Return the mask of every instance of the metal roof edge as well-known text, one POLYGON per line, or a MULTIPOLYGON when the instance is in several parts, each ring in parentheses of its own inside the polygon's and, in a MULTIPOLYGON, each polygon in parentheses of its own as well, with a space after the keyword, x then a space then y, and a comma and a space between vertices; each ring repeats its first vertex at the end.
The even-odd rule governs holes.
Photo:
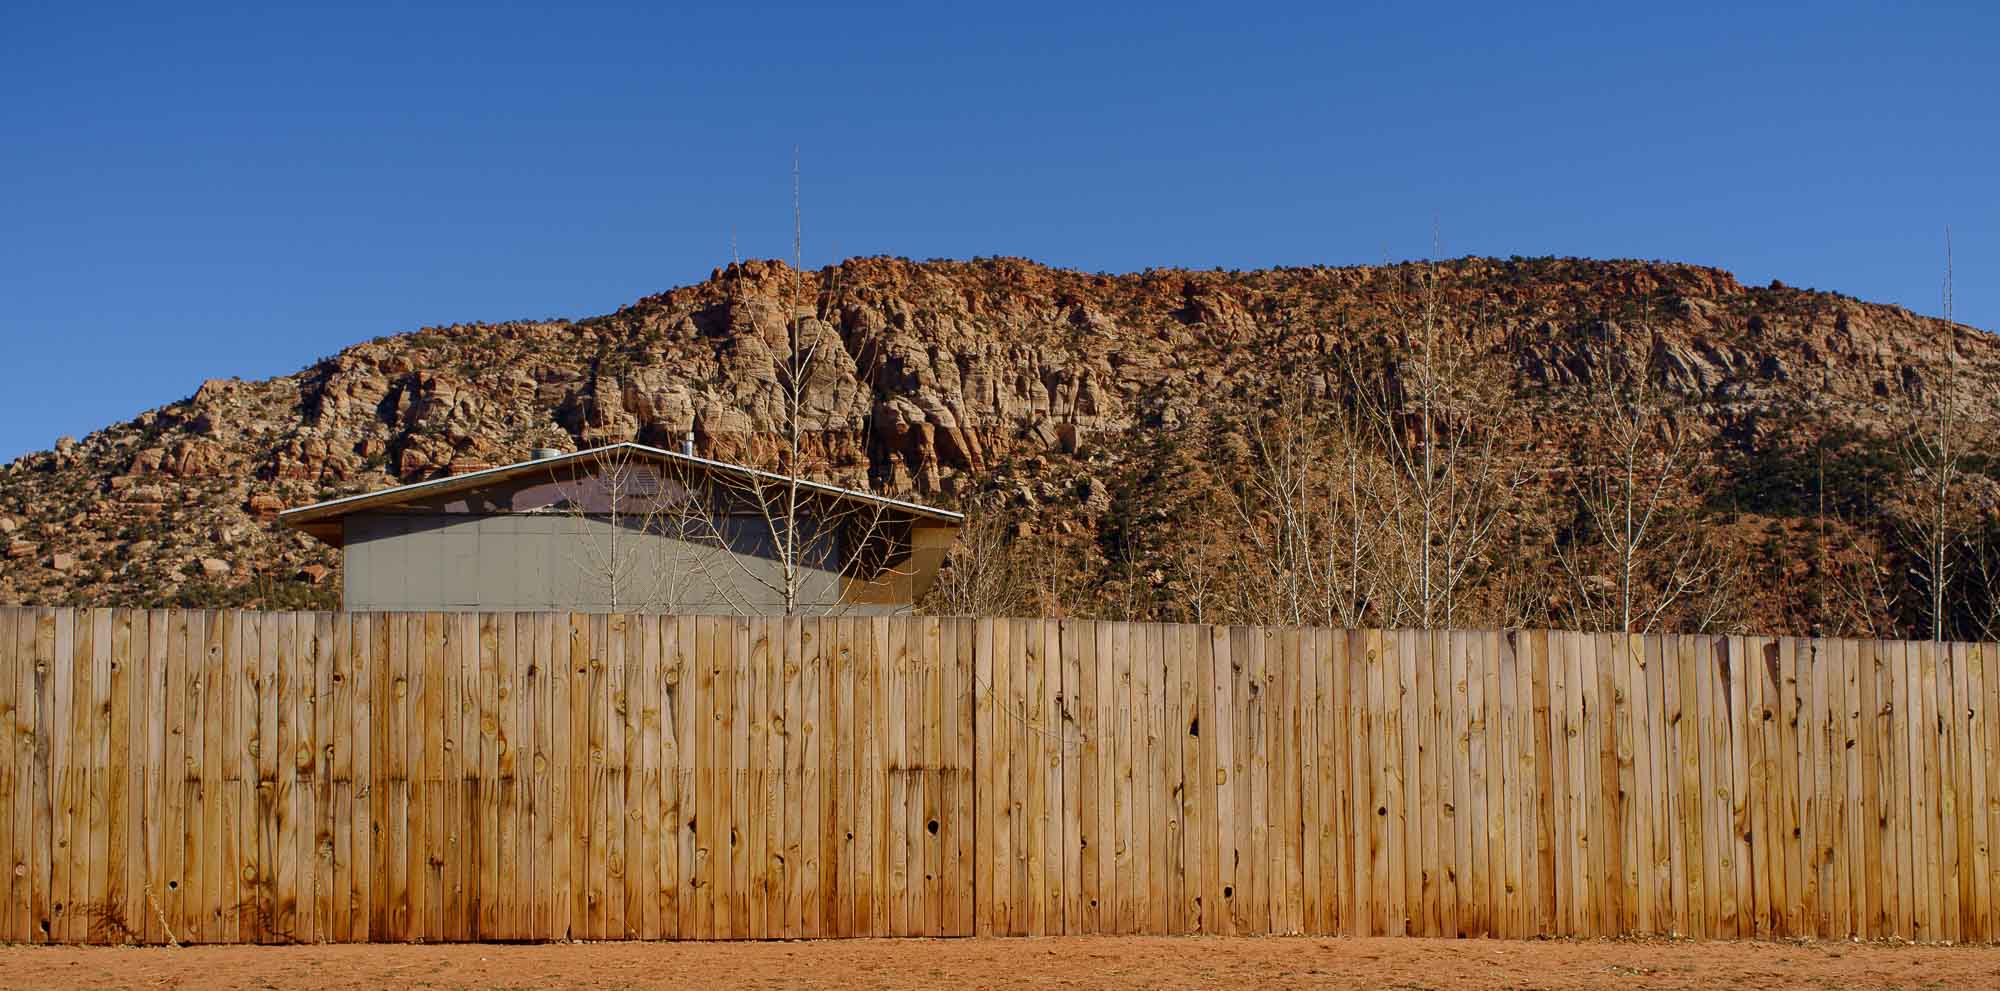
MULTIPOLYGON (((525 461, 343 497, 281 511, 277 518, 291 526, 340 514, 332 511, 351 504, 368 503, 390 503, 431 490, 448 490, 475 486, 479 479, 499 476, 539 465, 556 465, 622 449, 640 452, 652 457, 779 482, 791 481, 790 477, 759 469, 672 451, 627 441, 568 453, 552 458, 525 461)), ((855 499, 892 507, 948 522, 963 522, 966 516, 962 513, 798 477, 800 486, 842 498, 855 499)))

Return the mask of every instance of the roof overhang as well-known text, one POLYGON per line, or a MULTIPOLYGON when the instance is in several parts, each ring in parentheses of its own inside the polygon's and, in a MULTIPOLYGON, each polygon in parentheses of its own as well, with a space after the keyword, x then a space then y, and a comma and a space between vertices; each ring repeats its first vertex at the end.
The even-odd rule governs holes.
MULTIPOLYGON (((791 479, 775 473, 630 442, 616 444, 339 498, 280 512, 279 521, 334 546, 342 546, 343 518, 358 512, 387 509, 413 500, 453 494, 619 454, 639 456, 710 472, 763 483, 789 483, 791 479)), ((799 487, 829 498, 862 502, 907 515, 915 526, 929 525, 954 529, 965 521, 961 513, 800 478, 799 487)))

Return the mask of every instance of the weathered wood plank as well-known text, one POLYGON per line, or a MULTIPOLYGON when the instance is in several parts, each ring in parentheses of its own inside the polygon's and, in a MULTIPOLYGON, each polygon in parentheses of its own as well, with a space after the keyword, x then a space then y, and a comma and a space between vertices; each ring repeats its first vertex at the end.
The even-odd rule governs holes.
POLYGON ((1908 799, 1906 826, 1910 834, 1911 856, 1910 866, 1912 939, 1935 940, 1938 897, 1936 882, 1938 866, 1935 809, 1935 761, 1930 757, 1929 744, 1933 736, 1929 727, 1934 713, 1935 688, 1935 661, 1928 656, 1928 644, 1912 643, 1904 645, 1906 690, 1906 767, 1903 787, 1908 799))
MULTIPOLYGON (((933 616, 913 621, 913 634, 921 636, 921 661, 923 677, 920 690, 922 706, 921 747, 921 806, 917 811, 915 835, 920 848, 923 931, 933 937, 943 934, 944 896, 942 885, 944 830, 942 803, 945 779, 943 748, 943 696, 944 668, 947 662, 941 622, 933 616)), ((1059 832, 1053 831, 1057 821, 1050 815, 1052 803, 1060 797, 1059 787, 1052 800, 1043 805, 1044 867, 1051 853, 1060 863, 1059 832)), ((1044 650, 1046 706, 1054 706, 1053 658, 1044 650)), ((1046 624, 1046 641, 1054 643, 1054 624, 1046 624)))
MULTIPOLYGON (((86 616, 81 623, 76 610, 65 609, 55 612, 54 663, 55 684, 51 774, 56 783, 54 835, 52 851, 52 932, 57 942, 80 943, 89 940, 88 893, 88 790, 90 666, 89 657, 91 630, 86 616)), ((195 860, 198 869, 191 885, 198 923, 206 923, 208 857, 195 860)), ((203 823, 200 781, 209 773, 208 764, 197 762, 190 766, 196 781, 191 824, 199 834, 203 823)), ((192 694, 199 696, 204 682, 198 649, 192 694)), ((204 722, 194 724, 194 731, 205 739, 209 726, 204 722)))
POLYGON ((1683 934, 1696 938, 1711 938, 1716 917, 1717 878, 1720 868, 1710 827, 1710 799, 1714 792, 1713 770, 1707 763, 1709 713, 1703 704, 1706 692, 1697 636, 1674 636, 1663 655, 1671 658, 1665 688, 1675 699, 1670 717, 1674 745, 1672 773, 1677 791, 1675 864, 1681 873, 1678 910, 1683 921, 1683 934))
MULTIPOLYGON (((450 827, 443 819, 442 775, 444 663, 444 615, 437 613, 426 613, 408 618, 411 722, 408 729, 410 826, 407 856, 411 907, 409 938, 433 941, 443 939, 443 877, 444 837, 450 827)), ((302 656, 312 650, 303 623, 300 630, 302 656)), ((301 795, 311 795, 314 781, 302 775, 301 795)))
MULTIPOLYGON (((1061 934, 1087 933, 1087 892, 1086 862, 1094 866, 1083 845, 1089 834, 1086 819, 1087 798, 1084 766, 1094 755, 1094 746, 1087 737, 1095 712, 1083 702, 1084 676, 1083 651, 1093 636, 1076 621, 1065 619, 1058 624, 1058 689, 1061 706, 1060 782, 1061 786, 1059 838, 1063 897, 1061 934)), ((1181 752, 1185 726, 1174 742, 1175 752, 1181 752)), ((1184 901, 1175 906, 1184 920, 1187 907, 1184 901)))
POLYGON ((435 782, 438 798, 436 807, 445 818, 437 836, 436 851, 441 862, 436 865, 440 932, 445 940, 470 940, 473 914, 468 905, 466 819, 477 807, 477 744, 469 741, 477 739, 477 617, 464 613, 451 613, 440 616, 438 665, 431 674, 433 693, 437 696, 435 782), (465 766, 468 751, 473 755, 473 767, 465 766), (472 677, 468 679, 468 657, 472 658, 472 677), (474 690, 468 699, 468 681, 474 690))
MULTIPOLYGON (((893 745, 887 720, 894 679, 888 667, 892 662, 889 623, 880 618, 855 620, 857 741, 860 752, 857 762, 856 802, 867 825, 866 843, 857 843, 857 927, 864 935, 890 934, 891 840, 889 770, 893 745)), ((996 746, 1004 745, 1005 723, 995 722, 996 746)), ((1005 864, 996 864, 994 869, 1004 872, 1005 864)))
MULTIPOLYGON (((80 689, 78 696, 85 733, 80 742, 84 775, 84 828, 80 840, 88 845, 77 877, 85 885, 81 893, 73 896, 82 916, 88 941, 98 943, 109 942, 113 926, 107 914, 106 894, 110 853, 107 828, 108 717, 110 706, 110 660, 112 628, 108 609, 92 609, 80 612, 77 622, 79 631, 78 663, 89 663, 88 693, 80 689), (84 628, 88 628, 89 650, 83 647, 84 628)), ((233 816, 228 815, 230 794, 226 783, 217 789, 223 857, 218 868, 228 873, 229 892, 234 890, 234 850, 228 834, 234 828, 233 816)), ((218 678, 216 692, 229 692, 233 711, 233 693, 226 678, 218 678)), ((235 741, 226 735, 234 725, 224 724, 225 741, 232 747, 235 741)), ((218 931, 218 938, 233 938, 233 932, 218 931)), ((218 771, 216 781, 225 782, 218 771)))
MULTIPOLYGON (((695 886, 696 815, 696 784, 700 756, 696 710, 698 656, 694 621, 689 617, 675 617, 668 621, 662 635, 671 639, 673 654, 665 676, 672 700, 673 792, 670 808, 674 858, 673 886, 674 936, 680 939, 697 938, 695 903, 699 894, 695 886)), ((557 803, 557 828, 561 836, 564 808, 560 798, 557 803)), ((557 711, 558 728, 562 727, 559 694, 552 702, 552 710, 557 711)))
POLYGON ((1352 794, 1353 752, 1357 749, 1351 723, 1351 703, 1353 684, 1349 631, 1322 631, 1322 654, 1326 661, 1329 690, 1322 714, 1323 738, 1330 744, 1322 762, 1326 769, 1325 788, 1332 810, 1331 815, 1335 828, 1323 858, 1332 862, 1331 877, 1322 883, 1332 906, 1331 933, 1346 934, 1357 932, 1361 915, 1354 898, 1354 840, 1360 827, 1352 794))
POLYGON ((1525 660, 1520 639, 1512 632, 1489 633, 1490 648, 1497 654, 1497 696, 1488 688, 1497 723, 1498 748, 1491 763, 1489 810, 1498 830, 1493 839, 1496 860, 1502 865, 1502 874, 1495 885, 1494 930, 1497 935, 1518 939, 1529 934, 1531 915, 1525 857, 1521 779, 1532 776, 1532 752, 1524 758, 1522 734, 1530 704, 1525 697, 1525 660))
POLYGON ((1975 848, 1976 836, 1972 826, 1978 806, 1973 805, 1972 766, 1976 752, 1971 746, 1973 710, 1967 644, 1954 642, 1940 647, 1941 657, 1948 657, 1951 674, 1948 708, 1940 698, 1943 715, 1940 728, 1950 752, 1951 778, 1946 791, 1948 805, 1941 812, 1955 834, 1951 863, 1946 866, 1949 930, 1948 938, 1957 943, 1973 940, 1981 928, 1977 917, 1979 899, 1973 882, 1973 866, 1982 854, 1975 848))
POLYGON ((1838 935, 1849 938, 1862 937, 1867 931, 1866 891, 1877 884, 1873 861, 1863 860, 1868 830, 1865 824, 1864 780, 1860 744, 1868 726, 1862 700, 1863 669, 1861 644, 1851 639, 1839 643, 1842 678, 1841 697, 1839 701, 1840 735, 1835 751, 1842 764, 1843 793, 1841 811, 1842 837, 1836 867, 1845 895, 1842 919, 1846 923, 1838 935))
MULTIPOLYGON (((1295 784, 1298 849, 1299 911, 1297 921, 1300 931, 1311 936, 1326 932, 1324 896, 1323 839, 1326 818, 1320 804, 1320 762, 1322 758, 1319 713, 1321 701, 1319 638, 1313 629, 1298 631, 1295 643, 1288 644, 1288 662, 1298 681, 1290 718, 1298 756, 1295 784)), ((1180 866, 1177 859, 1169 863, 1169 905, 1178 905, 1175 889, 1180 866)), ((1169 695, 1168 727, 1178 722, 1177 692, 1169 695)), ((1178 775, 1170 766, 1168 788, 1177 785, 1178 775)), ((1410 778, 1415 783, 1414 766, 1410 778)), ((1171 931, 1181 931, 1177 925, 1171 931)))
POLYGON ((1362 770, 1357 773, 1357 800, 1365 793, 1366 851, 1366 888, 1361 892, 1367 903, 1368 934, 1385 936, 1390 930, 1390 887, 1401 883, 1401 878, 1390 874, 1391 799, 1387 773, 1381 756, 1388 748, 1387 723, 1388 662, 1384 655, 1384 636, 1381 631, 1364 631, 1360 654, 1366 680, 1361 716, 1357 748, 1361 756, 1362 770))
MULTIPOLYGON (((979 798, 976 793, 974 771, 979 762, 976 748, 974 707, 976 648, 976 628, 973 620, 962 618, 955 621, 955 635, 957 642, 957 691, 954 695, 953 718, 957 728, 955 758, 958 774, 954 795, 954 819, 956 824, 955 881, 959 886, 956 935, 970 936, 975 934, 974 909, 976 809, 979 798)), ((1077 851, 1072 841, 1070 856, 1075 857, 1077 851)), ((1075 892, 1075 883, 1072 877, 1071 892, 1075 892)))
POLYGON ((1861 802, 1858 816, 1862 831, 1859 854, 1868 883, 1863 885, 1862 916, 1858 931, 1865 938, 1881 938, 1892 932, 1896 888, 1894 842, 1886 800, 1890 793, 1888 745, 1891 721, 1887 665, 1875 641, 1861 641, 1856 644, 1860 699, 1860 717, 1857 747, 1861 763, 1861 802))
MULTIPOLYGON (((663 654, 661 616, 640 614, 632 619, 638 632, 637 656, 627 657, 628 701, 632 714, 627 742, 627 758, 637 771, 637 787, 628 787, 627 836, 629 891, 636 902, 627 906, 628 923, 635 918, 637 938, 656 941, 668 933, 662 918, 662 835, 673 835, 663 812, 662 785, 663 724, 662 669, 663 654)), ((778 715, 769 702, 782 658, 775 656, 773 645, 766 644, 763 676, 759 683, 765 692, 767 720, 778 715)), ((765 743, 767 752, 772 741, 779 739, 774 726, 767 726, 765 743)), ((775 651, 782 652, 782 625, 766 629, 777 633, 775 651)), ((540 812, 530 788, 531 819, 540 812)), ((780 892, 778 933, 782 931, 782 900, 780 892)), ((766 774, 771 774, 768 756, 765 762, 766 774)))
MULTIPOLYGON (((1976 646, 1984 675, 1982 740, 1978 741, 1987 757, 1982 763, 1985 774, 1986 801, 1985 805, 1989 846, 2000 843, 2000 760, 1993 760, 1991 755, 2000 754, 2000 644, 1983 643, 1976 646)), ((2000 903, 2000 851, 1989 850, 1988 873, 1979 879, 1986 884, 1985 890, 1994 902, 2000 903)), ((1984 937, 1988 942, 2000 941, 2000 904, 1993 904, 1984 937)))
MULTIPOLYGON (((143 924, 129 893, 127 872, 133 858, 135 836, 131 833, 132 718, 133 614, 130 610, 107 611, 109 649, 104 673, 107 677, 106 708, 102 713, 104 796, 105 879, 101 897, 104 908, 104 938, 115 943, 138 943, 143 924)), ((5 745, 0 745, 0 801, 11 801, 13 789, 5 745)), ((8 862, 8 824, 4 815, 0 815, 0 863, 8 862)), ((0 700, 9 693, 4 644, 0 645, 0 700)), ((241 830, 244 789, 240 774, 237 783, 237 828, 241 830)), ((0 880, 0 906, 4 906, 10 880, 0 880)), ((233 672, 231 690, 240 693, 240 671, 233 672)), ((0 707, 0 728, 7 722, 4 707, 0 707)), ((0 932, 4 932, 4 908, 0 908, 0 932)), ((4 625, 0 625, 0 639, 5 639, 4 625)))
MULTIPOLYGON (((892 659, 887 619, 877 618, 866 621, 865 639, 862 621, 856 623, 857 651, 866 661, 869 720, 864 723, 863 776, 859 790, 865 793, 858 801, 869 817, 870 845, 862 847, 862 860, 870 872, 866 892, 869 935, 889 935, 890 840, 889 797, 885 776, 892 743, 887 722, 889 699, 894 683, 889 667, 892 659)), ((994 747, 1005 748, 1006 720, 996 718, 994 747)), ((1008 869, 1004 858, 994 862, 995 885, 1003 883, 1008 869)), ((1004 675, 1004 666, 997 652, 992 661, 995 686, 1004 675)), ((998 931, 1004 933, 1004 914, 995 906, 998 931)), ((1004 636, 1004 624, 995 623, 996 636, 1004 636)), ((996 789, 1006 780, 1005 774, 997 772, 996 789)), ((1005 704, 996 687, 995 707, 1005 704)), ((857 683, 857 698, 863 689, 857 683)), ((1004 652, 1004 640, 998 649, 1004 652)))
MULTIPOLYGON (((1388 671, 1394 687, 1385 735, 1392 748, 1381 756, 1393 768, 1389 776, 1394 812, 1389 835, 1392 902, 1390 917, 1391 933, 1400 935, 1421 931, 1425 882, 1423 820, 1428 818, 1421 803, 1421 727, 1423 703, 1418 664, 1426 637, 1422 631, 1401 631, 1387 647, 1395 652, 1395 663, 1388 671)), ((1276 746, 1289 750, 1288 741, 1273 741, 1276 746)))
POLYGON ((1697 895, 1700 903, 1690 908, 1697 925, 1691 934, 1697 938, 1735 937, 1733 859, 1729 845, 1727 792, 1729 779, 1727 742, 1732 731, 1719 721, 1718 711, 1725 711, 1726 700, 1718 700, 1720 681, 1716 673, 1712 638, 1700 636, 1682 636, 1683 680, 1692 702, 1685 706, 1683 719, 1693 736, 1684 738, 1684 754, 1694 774, 1694 790, 1688 804, 1691 818, 1690 836, 1699 840, 1691 855, 1698 858, 1700 884, 1690 884, 1691 903, 1697 895))
POLYGON ((1908 940, 1916 934, 1918 912, 1915 858, 1922 856, 1914 847, 1914 813, 1910 779, 1918 713, 1912 708, 1911 682, 1918 667, 1905 644, 1883 640, 1877 643, 1883 662, 1879 676, 1887 682, 1883 720, 1888 732, 1883 761, 1886 776, 1882 810, 1887 825, 1882 860, 1887 868, 1892 847, 1896 887, 1889 934, 1908 940))
MULTIPOLYGON (((909 709, 909 659, 903 624, 890 620, 883 625, 885 723, 883 728, 885 756, 885 830, 888 839, 886 868, 886 906, 889 935, 903 936, 912 935, 909 919, 909 806, 910 765, 908 725, 913 721, 909 709)), ((1012 734, 1011 746, 1019 753, 1025 753, 1023 740, 1018 731, 1012 734)), ((1021 700, 1010 696, 1006 703, 1018 713, 1021 700)), ((1016 673, 1020 670, 1018 654, 1007 661, 1016 673)), ((1013 843, 1019 844, 1021 827, 1015 825, 1013 843)), ((1018 621, 1012 624, 1018 630, 1018 621)))
POLYGON ((0 605, 0 941, 25 941, 26 927, 17 921, 15 910, 17 897, 25 892, 26 858, 19 853, 33 844, 32 834, 22 831, 17 840, 14 812, 27 806, 20 793, 26 777, 18 773, 16 762, 17 741, 21 738, 17 726, 22 700, 17 687, 14 644, 18 609, 0 605))
POLYGON ((1116 932, 1145 933, 1149 914, 1147 900, 1148 790, 1146 786, 1146 717, 1145 713, 1147 633, 1145 623, 1123 622, 1114 624, 1114 763, 1113 769, 1117 856, 1116 871, 1116 932))
POLYGON ((746 620, 748 652, 737 657, 743 676, 742 701, 747 732, 746 761, 738 767, 747 792, 741 842, 747 864, 747 889, 745 895, 747 911, 746 933, 752 938, 768 938, 770 931, 770 848, 767 812, 770 777, 765 759, 772 715, 766 704, 766 689, 770 676, 770 619, 752 616, 746 620))
POLYGON ((1648 692, 1647 731, 1642 739, 1650 761, 1648 811, 1651 846, 1647 862, 1654 932, 1672 934, 1686 932, 1686 893, 1676 869, 1676 852, 1682 837, 1682 813, 1678 799, 1678 743, 1675 731, 1679 707, 1678 684, 1672 673, 1674 644, 1671 637, 1655 635, 1644 638, 1646 687, 1648 692))
MULTIPOLYGON (((1229 627, 1214 627, 1209 631, 1208 678, 1204 695, 1208 703, 1201 714, 1203 735, 1209 739, 1202 745, 1205 779, 1213 791, 1214 818, 1205 840, 1204 873, 1208 880, 1209 907, 1204 912, 1206 933, 1231 936, 1244 931, 1239 925, 1236 903, 1237 865, 1239 860, 1237 780, 1241 775, 1235 752, 1236 743, 1235 634, 1229 627)), ((1110 661, 1101 644, 1098 659, 1100 693, 1105 691, 1110 661)), ((1105 837, 1106 852, 1111 848, 1104 813, 1110 804, 1100 791, 1100 835, 1105 837)), ((1099 702, 1099 730, 1108 734, 1108 709, 1099 702)), ((1111 886, 1104 884, 1102 897, 1107 900, 1105 918, 1110 919, 1111 886)), ((1100 884, 1104 883, 1103 869, 1111 861, 1100 855, 1100 884)))
MULTIPOLYGON (((1143 797, 1135 797, 1135 810, 1142 810, 1141 827, 1135 823, 1135 839, 1143 842, 1139 855, 1145 909, 1141 923, 1143 931, 1152 934, 1170 934, 1169 909, 1172 903, 1167 873, 1172 860, 1169 853, 1170 795, 1168 777, 1166 657, 1168 629, 1160 623, 1148 623, 1144 625, 1144 652, 1134 665, 1141 700, 1134 713, 1144 721, 1142 731, 1136 735, 1143 750, 1143 781, 1135 782, 1135 794, 1143 789, 1143 797)), ((1286 814, 1286 832, 1291 838, 1293 872, 1286 876, 1296 878, 1298 834, 1296 777, 1287 793, 1292 811, 1286 814)), ((1288 884, 1290 915, 1297 916, 1299 886, 1288 884)), ((1291 676, 1285 676, 1284 684, 1292 686, 1291 676)), ((1066 733, 1056 737, 1066 743, 1066 733)), ((1289 743, 1296 746, 1296 732, 1289 743)), ((1135 774, 1142 764, 1135 762, 1135 774)), ((1292 669, 1296 671, 1296 651, 1292 669)), ((1060 704, 1059 694, 1053 701, 1060 704)))
MULTIPOLYGON (((1049 717, 1043 620, 1018 620, 1013 627, 1013 636, 1018 640, 1022 666, 1023 687, 1020 694, 1024 715, 1021 809, 1021 814, 1014 838, 1021 846, 1017 884, 1023 885, 1014 905, 1023 918, 1018 927, 1028 936, 1047 934, 1046 913, 1050 883, 1047 873, 1047 787, 1049 783, 1049 717)), ((1133 717, 1128 698, 1121 714, 1127 722, 1133 717)))
POLYGON ((1491 934, 1489 885, 1493 874, 1487 837, 1488 718, 1485 672, 1493 666, 1493 658, 1486 651, 1485 637, 1475 632, 1458 632, 1453 635, 1463 646, 1464 667, 1459 667, 1460 650, 1454 649, 1454 677, 1463 687, 1465 712, 1459 729, 1463 735, 1464 789, 1456 805, 1461 840, 1459 869, 1466 882, 1460 886, 1459 932, 1467 936, 1486 936, 1491 934))
MULTIPOLYGON (((311 869, 310 892, 311 938, 321 943, 332 940, 335 930, 335 801, 332 788, 335 739, 334 679, 340 654, 335 615, 327 612, 310 613, 312 674, 302 722, 309 727, 309 750, 306 756, 311 781, 303 793, 309 816, 303 838, 308 841, 307 855, 311 869)), ((442 821, 442 810, 434 810, 435 821, 442 821)), ((243 710, 243 718, 249 719, 249 710, 243 710)), ((246 839, 255 834, 244 832, 246 839)))
MULTIPOLYGON (((166 610, 148 609, 134 614, 134 630, 144 628, 144 637, 134 644, 134 702, 132 706, 132 756, 140 765, 134 798, 134 839, 129 881, 136 896, 134 927, 144 943, 161 943, 166 937, 158 904, 166 888, 162 874, 166 836, 164 784, 166 777, 166 706, 170 693, 166 680, 166 610)), ((16 856, 16 940, 35 939, 23 909, 28 909, 28 857, 16 856)), ((34 720, 20 712, 17 746, 24 750, 31 746, 34 720)), ((34 703, 32 680, 25 671, 17 676, 22 706, 34 703)), ((31 663, 25 629, 15 629, 19 663, 31 663)), ((17 792, 31 804, 30 775, 21 772, 16 779, 17 792)), ((28 821, 28 810, 24 804, 13 815, 17 828, 28 821)), ((24 628, 31 613, 16 610, 16 620, 24 628)))
POLYGON ((1835 854, 1841 843, 1839 813, 1845 794, 1842 766, 1833 736, 1839 732, 1838 701, 1845 695, 1838 652, 1828 650, 1825 640, 1807 639, 1801 642, 1801 669, 1809 669, 1810 739, 1814 799, 1810 804, 1813 839, 1805 851, 1808 868, 1816 877, 1817 904, 1807 906, 1813 914, 1815 936, 1823 939, 1844 937, 1846 924, 1839 909, 1845 900, 1845 890, 1834 872, 1835 854))
MULTIPOLYGON (((803 876, 800 928, 803 935, 813 937, 832 934, 838 922, 838 910, 828 902, 841 896, 835 872, 839 852, 833 812, 823 808, 837 787, 834 736, 829 731, 830 713, 838 702, 833 696, 835 666, 840 662, 838 636, 842 628, 836 622, 823 620, 800 627, 799 693, 801 710, 796 730, 799 740, 799 773, 786 785, 790 791, 807 797, 799 825, 801 842, 797 868, 803 876)), ((861 624, 857 622, 855 636, 861 637, 861 624)))
MULTIPOLYGON (((806 623, 813 632, 794 634, 801 643, 807 635, 824 647, 824 663, 831 664, 832 696, 825 707, 833 713, 832 725, 824 738, 832 769, 833 807, 820 828, 822 862, 832 866, 834 908, 832 915, 821 922, 831 936, 865 935, 867 924, 866 900, 859 888, 860 880, 868 875, 859 866, 861 852, 869 848, 858 827, 861 766, 860 749, 865 738, 857 722, 867 707, 866 673, 857 669, 866 660, 855 655, 855 621, 843 617, 806 623)), ((798 761, 786 760, 788 795, 807 799, 801 774, 792 772, 798 761)), ((795 709, 796 677, 788 669, 785 694, 788 717, 795 709)), ((800 749, 804 739, 794 730, 787 741, 788 751, 800 749)), ((787 932, 796 932, 799 925, 788 917, 787 932)))
POLYGON ((1783 901, 1785 933, 1792 936, 1811 937, 1814 921, 1807 907, 1816 898, 1817 876, 1808 879, 1808 866, 1801 840, 1805 841, 1811 816, 1808 804, 1812 799, 1810 782, 1812 777, 1808 719, 1809 708, 1805 697, 1810 685, 1810 671, 1805 672, 1803 679, 1799 668, 1799 639, 1787 636, 1778 640, 1781 675, 1779 732, 1781 740, 1779 779, 1783 792, 1783 832, 1779 838, 1786 862, 1786 896, 1783 901))
MULTIPOLYGON (((1259 627, 1246 630, 1243 691, 1239 698, 1246 724, 1238 739, 1242 744, 1238 757, 1246 773, 1249 814, 1245 863, 1239 867, 1239 897, 1247 891, 1246 917, 1250 931, 1262 934, 1273 932, 1270 847, 1273 840, 1270 737, 1275 715, 1268 668, 1276 652, 1272 629, 1259 627)), ((1122 901, 1130 891, 1133 898, 1143 898, 1143 890, 1121 885, 1121 921, 1128 913, 1122 901)), ((1383 771, 1385 784, 1392 783, 1392 765, 1385 763, 1383 771)), ((1401 889, 1396 873, 1391 873, 1389 883, 1392 891, 1401 889)), ((1385 696, 1385 713, 1396 706, 1393 695, 1385 696)), ((1393 669, 1384 662, 1393 680, 1393 669)))
MULTIPOLYGON (((606 892, 605 930, 607 938, 628 939, 636 934, 633 909, 642 911, 643 892, 634 869, 629 810, 641 802, 633 789, 636 773, 629 754, 637 745, 629 680, 638 635, 634 616, 615 613, 609 617, 605 680, 608 699, 605 758, 606 892)), ((737 623, 732 658, 737 671, 735 709, 739 719, 733 744, 732 767, 739 769, 733 818, 738 856, 732 912, 737 935, 747 935, 749 862, 747 848, 749 794, 746 768, 749 727, 747 697, 749 644, 747 622, 737 623)))
POLYGON ((378 617, 367 614, 351 615, 350 656, 350 680, 353 699, 350 731, 353 741, 353 825, 350 838, 350 899, 352 906, 347 938, 356 942, 372 939, 377 893, 375 866, 375 846, 380 823, 375 813, 380 792, 376 780, 376 743, 378 738, 375 711, 383 660, 376 652, 378 617))
POLYGON ((1035 623, 1041 647, 1038 655, 1040 696, 1037 704, 1041 723, 1038 777, 1042 779, 1040 799, 1036 804, 1036 829, 1040 837, 1039 931, 1057 936, 1065 931, 1065 898, 1070 884, 1064 870, 1066 861, 1063 837, 1064 752, 1070 747, 1063 704, 1061 624, 1053 619, 1035 623))
POLYGON ((1976 643, 1969 646, 1970 693, 1975 713, 1971 721, 1969 746, 1982 757, 1973 762, 1972 777, 1973 798, 1968 808, 1974 820, 1976 851, 1973 881, 1976 894, 1976 932, 1973 937, 1988 942, 2000 940, 2000 911, 1996 911, 1995 898, 2000 895, 2000 857, 1994 856, 1993 845, 2000 842, 2000 761, 1992 758, 2000 752, 2000 729, 1996 729, 1996 720, 2000 720, 2000 660, 1993 644, 1976 643))

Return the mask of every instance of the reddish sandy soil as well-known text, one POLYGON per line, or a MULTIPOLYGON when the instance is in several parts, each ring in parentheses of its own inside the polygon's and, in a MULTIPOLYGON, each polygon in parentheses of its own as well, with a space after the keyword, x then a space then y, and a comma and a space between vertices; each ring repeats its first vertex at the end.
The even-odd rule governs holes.
POLYGON ((1503 988, 1572 989, 1795 988, 1831 991, 1846 989, 1991 989, 2000 986, 2000 948, 1761 943, 1439 941, 1415 939, 1093 938, 951 941, 893 940, 786 943, 493 945, 143 948, 0 947, 0 988, 374 989, 689 988, 1044 988, 1138 988, 1177 987, 1466 989, 1503 988))

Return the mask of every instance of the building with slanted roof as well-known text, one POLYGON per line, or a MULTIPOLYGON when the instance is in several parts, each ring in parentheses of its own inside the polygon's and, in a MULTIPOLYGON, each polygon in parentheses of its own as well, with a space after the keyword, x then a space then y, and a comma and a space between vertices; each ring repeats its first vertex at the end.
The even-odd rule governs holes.
POLYGON ((931 585, 964 517, 956 512, 633 443, 622 443, 574 453, 541 452, 532 460, 324 502, 281 512, 280 521, 343 550, 343 606, 350 611, 556 611, 774 615, 891 614, 908 611, 931 585))

